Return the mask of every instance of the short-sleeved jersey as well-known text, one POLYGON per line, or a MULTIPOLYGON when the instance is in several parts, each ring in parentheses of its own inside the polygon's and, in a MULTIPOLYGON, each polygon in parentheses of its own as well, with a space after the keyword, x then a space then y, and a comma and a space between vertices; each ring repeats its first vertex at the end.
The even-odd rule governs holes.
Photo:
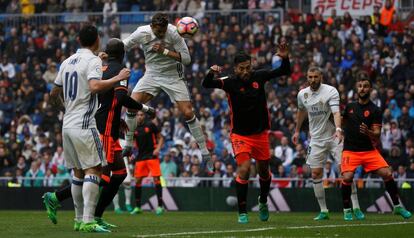
POLYGON ((324 140, 331 139, 335 132, 335 126, 333 120, 332 113, 339 112, 339 94, 335 87, 325 84, 321 84, 317 91, 312 91, 310 87, 300 90, 297 97, 299 110, 306 110, 308 114, 310 135, 312 140, 324 140))
POLYGON ((152 159, 156 159, 158 158, 153 156, 153 151, 156 149, 158 141, 157 140, 157 135, 159 134, 159 130, 154 123, 150 122, 148 122, 141 125, 137 125, 137 127, 135 131, 134 136, 138 149, 138 155, 135 161, 139 161, 152 159))
MULTIPOLYGON (((127 87, 128 83, 127 80, 123 80, 115 84, 113 88, 103 93, 99 94, 98 98, 99 100, 99 107, 95 117, 97 122, 97 126, 100 134, 106 136, 110 136, 115 139, 115 140, 119 138, 120 132, 120 125, 122 105, 118 103, 115 93, 116 90, 123 90, 128 91, 127 87)), ((116 61, 109 61, 108 64, 103 66, 103 80, 107 80, 112 78, 119 74, 119 73, 124 67, 122 64, 116 61)))
POLYGON ((89 80, 101 80, 102 76, 102 62, 100 58, 92 53, 92 51, 82 48, 84 49, 78 49, 76 53, 71 56, 63 62, 60 68, 56 79, 55 80, 55 84, 63 87, 65 110, 63 122, 63 128, 76 128, 87 129, 96 127, 96 123, 94 117, 97 110, 97 95, 91 93, 89 86, 89 80))
POLYGON ((344 150, 355 151, 355 152, 370 151, 375 149, 375 144, 380 142, 378 141, 374 141, 368 136, 364 134, 360 133, 360 124, 365 123, 370 129, 373 125, 382 126, 382 114, 380 108, 370 101, 365 105, 354 102, 347 104, 345 109, 343 113, 344 125, 344 150))
POLYGON ((141 26, 123 41, 127 51, 138 44, 143 51, 145 58, 146 73, 154 73, 163 76, 173 76, 183 78, 184 76, 184 68, 182 63, 164 55, 158 53, 152 50, 152 46, 156 43, 162 43, 166 49, 175 51, 181 54, 181 61, 185 64, 189 64, 191 60, 188 48, 183 38, 178 34, 175 26, 169 24, 164 39, 158 39, 154 34, 150 26, 150 25, 141 26))

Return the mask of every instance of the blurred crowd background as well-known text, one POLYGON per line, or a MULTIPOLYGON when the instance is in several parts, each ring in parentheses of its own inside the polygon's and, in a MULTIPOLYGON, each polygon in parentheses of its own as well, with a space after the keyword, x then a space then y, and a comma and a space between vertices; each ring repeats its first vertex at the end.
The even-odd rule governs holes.
MULTIPOLYGON (((296 97, 299 90, 306 87, 306 71, 309 66, 318 64, 324 71, 324 82, 337 88, 341 97, 341 107, 356 98, 354 87, 356 73, 363 70, 369 73, 374 86, 370 99, 383 110, 383 126, 381 136, 382 154, 392 168, 401 187, 405 178, 414 178, 414 48, 413 39, 414 25, 401 18, 399 12, 384 8, 376 8, 365 16, 353 17, 350 13, 338 17, 334 11, 324 17, 316 10, 311 13, 302 13, 286 7, 286 1, 280 0, 237 1, 225 0, 176 0, 138 1, 18 0, 8 1, 0 0, 0 19, 9 19, 5 14, 24 14, 16 19, 13 25, 5 25, 0 20, 0 177, 13 177, 13 183, 22 186, 60 186, 71 177, 65 166, 63 155, 61 127, 63 112, 50 106, 49 94, 61 62, 76 51, 79 46, 75 36, 84 23, 74 22, 58 22, 54 24, 29 24, 33 13, 92 12, 102 13, 100 17, 89 17, 88 21, 98 25, 103 39, 125 36, 133 30, 124 30, 122 15, 118 16, 117 12, 134 11, 174 11, 170 19, 172 23, 179 16, 190 15, 198 19, 201 28, 195 37, 186 40, 192 57, 192 64, 186 68, 185 74, 195 110, 203 126, 215 163, 213 173, 207 173, 201 163, 201 153, 188 130, 183 118, 166 94, 162 93, 150 103, 158 110, 155 122, 166 142, 161 154, 163 178, 178 177, 184 178, 168 185, 173 186, 231 186, 235 171, 235 162, 229 137, 230 123, 229 108, 224 91, 202 89, 201 83, 208 68, 214 64, 223 65, 226 74, 231 73, 233 55, 241 49, 252 54, 255 68, 275 68, 280 63, 274 56, 276 46, 283 38, 289 43, 292 72, 291 76, 274 79, 266 87, 271 123, 271 171, 275 180, 273 186, 286 187, 307 187, 310 183, 296 179, 310 179, 310 170, 305 164, 307 147, 309 140, 306 125, 301 134, 301 145, 294 146, 290 139, 294 130, 297 107, 296 97), (193 179, 199 177, 228 178, 221 181, 202 183, 193 179), (246 9, 241 18, 233 9, 246 9), (281 15, 270 14, 275 10, 284 14, 283 20, 277 18, 281 15), (277 181, 277 178, 291 178, 293 181, 277 181), (209 14, 209 10, 220 10, 219 14, 209 14)), ((127 53, 125 63, 132 69, 128 88, 133 88, 145 71, 143 52, 138 47, 127 53)), ((325 186, 336 186, 339 175, 336 162, 330 157, 324 172, 325 186)), ((359 169, 356 178, 375 177, 359 169)), ((250 177, 257 176, 253 165, 250 177)), ((374 187, 380 185, 368 183, 362 185, 374 187)), ((5 179, 0 186, 8 186, 5 179)))

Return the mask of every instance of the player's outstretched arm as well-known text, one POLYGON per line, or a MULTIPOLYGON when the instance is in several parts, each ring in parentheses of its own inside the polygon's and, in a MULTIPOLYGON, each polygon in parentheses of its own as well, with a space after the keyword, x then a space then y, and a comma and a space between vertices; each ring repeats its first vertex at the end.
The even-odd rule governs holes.
POLYGON ((218 75, 221 71, 222 69, 220 66, 214 65, 212 66, 211 66, 209 70, 202 83, 202 86, 205 88, 223 88, 224 84, 223 80, 219 79, 214 79, 214 77, 218 75))
POLYGON ((175 60, 180 62, 185 65, 189 65, 191 63, 191 59, 187 46, 183 42, 184 46, 178 46, 179 50, 175 51, 166 49, 163 44, 157 43, 153 45, 152 50, 158 53, 174 59, 175 60))
POLYGON ((116 83, 121 81, 126 80, 130 77, 130 70, 126 68, 125 68, 121 70, 119 74, 115 76, 108 80, 94 79, 90 79, 89 82, 90 91, 93 93, 98 93, 106 91, 112 88, 116 83))

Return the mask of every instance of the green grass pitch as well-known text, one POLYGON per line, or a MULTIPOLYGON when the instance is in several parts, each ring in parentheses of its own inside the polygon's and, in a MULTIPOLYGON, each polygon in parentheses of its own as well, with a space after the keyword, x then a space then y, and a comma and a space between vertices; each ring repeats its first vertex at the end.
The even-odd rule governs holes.
POLYGON ((272 213, 269 222, 260 222, 257 213, 249 213, 250 223, 246 225, 237 224, 237 212, 168 212, 158 217, 154 213, 148 212, 133 216, 125 214, 117 215, 112 212, 107 212, 104 217, 109 222, 119 225, 111 234, 86 234, 72 231, 74 211, 58 211, 58 225, 52 224, 47 217, 46 212, 40 211, 0 211, 0 238, 26 237, 34 238, 99 237, 198 237, 329 237, 353 237, 364 238, 373 237, 377 238, 382 237, 414 237, 414 219, 404 220, 400 217, 390 214, 367 214, 366 221, 358 221, 346 222, 342 220, 342 213, 333 213, 330 220, 317 222, 312 220, 316 213, 272 213))

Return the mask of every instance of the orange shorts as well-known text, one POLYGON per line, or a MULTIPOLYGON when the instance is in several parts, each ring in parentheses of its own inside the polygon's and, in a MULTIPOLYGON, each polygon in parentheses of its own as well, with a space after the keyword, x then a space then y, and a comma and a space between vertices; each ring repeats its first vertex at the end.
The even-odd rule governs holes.
POLYGON ((147 176, 157 177, 161 176, 160 162, 158 158, 157 159, 153 159, 138 161, 135 164, 134 177, 149 177, 147 176))
POLYGON ((120 145, 119 139, 116 140, 116 141, 110 136, 105 136, 101 134, 100 137, 102 144, 103 144, 103 148, 105 152, 107 161, 109 163, 114 163, 115 157, 115 152, 120 151, 122 151, 122 147, 120 145))
POLYGON ((376 150, 360 152, 347 151, 345 149, 342 154, 341 167, 341 173, 348 172, 354 172, 361 164, 366 172, 369 172, 377 170, 381 168, 387 167, 389 166, 380 153, 376 150))
POLYGON ((237 154, 244 153, 249 153, 251 158, 253 158, 256 160, 270 160, 270 154, 269 149, 270 151, 269 140, 269 133, 267 130, 259 134, 251 135, 246 136, 233 133, 230 136, 234 154, 237 159, 237 154))

